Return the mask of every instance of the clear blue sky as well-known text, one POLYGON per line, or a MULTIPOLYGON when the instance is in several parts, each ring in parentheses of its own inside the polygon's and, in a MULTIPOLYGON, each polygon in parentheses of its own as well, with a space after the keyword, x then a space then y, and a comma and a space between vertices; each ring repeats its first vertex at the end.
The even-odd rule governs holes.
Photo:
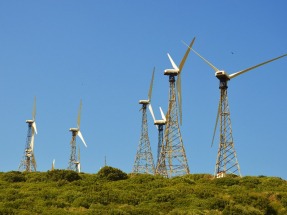
MULTIPOLYGON (((81 147, 81 164, 83 172, 96 173, 104 163, 104 158, 107 157, 107 164, 131 173, 140 136, 141 113, 138 100, 147 98, 149 84, 153 67, 156 67, 152 104, 158 119, 160 115, 158 105, 166 111, 168 103, 168 79, 162 72, 171 66, 166 54, 168 51, 178 64, 187 48, 180 41, 190 42, 196 36, 194 48, 209 60, 218 68, 232 73, 277 56, 287 53, 286 0, 271 1, 248 0, 192 1, 187 0, 177 1, 93 1, 86 1, 0 1, 0 79, 1 117, 0 131, 1 157, 0 171, 17 170, 24 151, 27 131, 26 119, 31 119, 34 95, 37 97, 37 114, 36 118, 38 133, 35 139, 35 154, 39 172, 51 169, 52 160, 56 158, 56 168, 67 168, 69 159, 71 134, 68 128, 76 126, 77 114, 80 98, 83 102, 81 130, 89 148, 81 147)), ((287 106, 286 97, 287 57, 230 80, 228 91, 234 140, 242 175, 258 175, 277 176, 287 179, 287 134, 287 106)), ((218 141, 217 135, 213 149, 210 147, 217 109, 219 96, 218 81, 214 76, 214 72, 194 54, 190 53, 182 73, 183 107, 183 123, 181 130, 191 173, 214 173, 218 141)), ((157 131, 152 122, 152 117, 148 115, 150 139, 154 156, 156 155, 157 131)))

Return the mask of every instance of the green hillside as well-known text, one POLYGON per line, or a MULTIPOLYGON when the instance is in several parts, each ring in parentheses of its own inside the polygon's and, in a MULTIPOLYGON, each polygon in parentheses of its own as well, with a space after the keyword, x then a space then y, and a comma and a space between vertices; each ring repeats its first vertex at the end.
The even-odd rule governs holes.
POLYGON ((168 179, 159 176, 145 175, 128 175, 120 170, 110 167, 104 167, 96 174, 88 174, 84 173, 78 174, 72 171, 58 170, 43 172, 28 173, 14 172, 0 173, 0 214, 94 214, 104 215, 107 214, 122 215, 129 214, 135 215, 164 214, 176 215, 207 214, 213 215, 220 214, 227 215, 234 214, 243 215, 247 214, 258 215, 266 214, 271 215, 280 215, 287 214, 287 182, 281 178, 260 176, 256 177, 247 176, 242 178, 229 176, 219 179, 213 179, 212 175, 206 174, 194 174, 168 179))

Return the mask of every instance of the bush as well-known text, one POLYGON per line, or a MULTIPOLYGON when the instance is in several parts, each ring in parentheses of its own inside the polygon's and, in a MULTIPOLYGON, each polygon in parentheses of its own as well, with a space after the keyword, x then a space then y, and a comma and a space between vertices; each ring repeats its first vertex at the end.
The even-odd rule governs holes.
POLYGON ((231 177, 225 176, 227 177, 215 179, 214 182, 216 185, 225 186, 231 186, 239 184, 239 180, 237 178, 231 177))
POLYGON ((70 170, 54 170, 52 171, 48 171, 47 174, 47 178, 52 181, 59 182, 64 180, 65 181, 71 182, 73 181, 80 180, 81 178, 77 172, 70 170))
POLYGON ((248 188, 253 188, 257 187, 260 183, 260 180, 257 178, 249 176, 245 176, 247 177, 243 177, 240 181, 240 185, 246 186, 248 188))
POLYGON ((228 203, 227 201, 220 198, 213 197, 215 198, 211 198, 208 202, 209 203, 209 207, 210 209, 214 209, 222 211, 226 206, 228 203))
POLYGON ((249 206, 235 205, 229 205, 223 210, 222 214, 225 215, 232 215, 230 214, 235 215, 263 215, 263 213, 258 210, 254 208, 249 206))
POLYGON ((201 188, 201 186, 196 188, 195 188, 193 192, 196 196, 197 197, 201 199, 205 199, 209 198, 214 197, 215 193, 213 189, 206 188, 202 186, 201 188))
POLYGON ((88 209, 90 206, 90 205, 86 198, 84 197, 79 197, 75 199, 73 203, 73 206, 78 207, 83 207, 88 209))
POLYGON ((191 180, 195 182, 198 181, 205 182, 209 182, 212 178, 213 180, 213 176, 209 174, 188 174, 184 176, 180 176, 183 178, 191 180))
POLYGON ((0 215, 12 215, 17 214, 14 212, 16 211, 10 208, 0 208, 0 215))
POLYGON ((110 181, 114 181, 123 180, 128 178, 127 174, 122 171, 119 169, 107 166, 106 166, 102 168, 101 168, 97 175, 100 179, 105 179, 110 181))
POLYGON ((39 182, 45 182, 47 181, 47 177, 45 172, 24 172, 24 174, 26 178, 26 182, 32 183, 39 182))
POLYGON ((25 182, 26 180, 26 179, 23 173, 18 171, 10 171, 12 172, 8 172, 4 175, 3 179, 8 182, 25 182))

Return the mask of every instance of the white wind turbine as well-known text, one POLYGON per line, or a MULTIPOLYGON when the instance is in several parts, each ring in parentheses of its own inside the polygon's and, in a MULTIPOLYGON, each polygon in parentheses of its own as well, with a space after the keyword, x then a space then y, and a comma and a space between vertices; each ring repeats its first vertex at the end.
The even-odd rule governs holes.
POLYGON ((232 79, 240 75, 271 62, 287 56, 287 54, 282 55, 278 57, 271 59, 256 65, 240 71, 230 74, 222 70, 217 69, 216 67, 194 50, 192 49, 194 53, 200 57, 203 60, 215 71, 215 75, 219 80, 220 97, 217 114, 215 126, 212 139, 212 144, 213 146, 214 139, 216 132, 219 118, 220 120, 220 137, 219 146, 216 164, 215 171, 215 177, 223 177, 227 174, 236 174, 241 176, 240 168, 239 165, 234 147, 231 125, 230 114, 228 102, 227 91, 228 86, 227 83, 232 79))
POLYGON ((30 172, 32 171, 36 171, 36 166, 37 168, 34 152, 34 144, 35 134, 37 134, 37 130, 35 118, 36 116, 36 97, 34 97, 34 102, 32 114, 32 120, 26 120, 27 125, 28 123, 28 128, 27 139, 24 154, 23 158, 19 166, 19 170, 23 169, 22 170, 30 172))
POLYGON ((166 177, 168 176, 165 163, 165 159, 164 146, 165 148, 164 141, 164 127, 166 123, 166 117, 163 112, 161 108, 162 107, 159 107, 162 119, 160 120, 156 120, 152 107, 150 105, 150 112, 154 121, 154 125, 156 125, 158 132, 158 139, 157 156, 157 160, 155 173, 158 174, 160 174, 166 177))
POLYGON ((81 115, 82 105, 82 100, 81 100, 78 113, 77 124, 77 128, 71 128, 69 129, 72 133, 71 147, 71 151, 69 163, 68 169, 73 170, 79 172, 80 168, 80 166, 79 153, 77 157, 76 152, 76 136, 78 136, 81 140, 83 144, 87 147, 87 145, 80 130, 81 115))
POLYGON ((139 103, 142 107, 141 107, 140 111, 142 111, 142 115, 141 130, 140 139, 134 163, 132 172, 135 173, 143 173, 154 174, 155 172, 154 163, 150 145, 150 142, 148 134, 147 111, 146 113, 147 107, 151 110, 151 101, 153 84, 154 78, 155 69, 154 67, 152 74, 148 95, 148 99, 146 100, 140 100, 139 103))
MULTIPOLYGON (((164 157, 166 165, 162 170, 167 170, 167 177, 172 177, 182 175, 189 174, 189 168, 182 137, 178 120, 178 114, 180 119, 180 124, 182 124, 182 104, 181 81, 181 73, 190 51, 190 48, 187 49, 178 67, 168 53, 168 57, 171 63, 173 68, 164 70, 164 75, 169 76, 169 97, 168 108, 166 117, 167 119, 165 127, 164 139, 165 145, 164 150, 160 153, 165 153, 164 157)), ((192 47, 196 38, 193 38, 189 46, 192 47)), ((164 175, 166 174, 162 172, 157 174, 164 175)))

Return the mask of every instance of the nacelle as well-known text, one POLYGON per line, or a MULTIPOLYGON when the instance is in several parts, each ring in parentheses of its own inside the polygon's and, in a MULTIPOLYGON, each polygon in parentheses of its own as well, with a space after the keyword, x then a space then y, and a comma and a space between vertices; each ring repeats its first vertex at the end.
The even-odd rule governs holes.
POLYGON ((229 76, 225 71, 221 70, 222 71, 217 71, 215 74, 216 77, 221 80, 230 80, 229 76))
POLYGON ((155 120, 154 123, 154 125, 165 125, 166 123, 166 121, 164 120, 155 120))
POLYGON ((79 131, 79 128, 71 128, 68 130, 72 131, 76 132, 74 131, 79 131))
POLYGON ((168 69, 164 70, 164 75, 174 75, 174 76, 178 75, 179 71, 178 69, 168 69))
POLYGON ((139 100, 139 104, 146 104, 146 105, 150 103, 150 101, 148 100, 139 100))

